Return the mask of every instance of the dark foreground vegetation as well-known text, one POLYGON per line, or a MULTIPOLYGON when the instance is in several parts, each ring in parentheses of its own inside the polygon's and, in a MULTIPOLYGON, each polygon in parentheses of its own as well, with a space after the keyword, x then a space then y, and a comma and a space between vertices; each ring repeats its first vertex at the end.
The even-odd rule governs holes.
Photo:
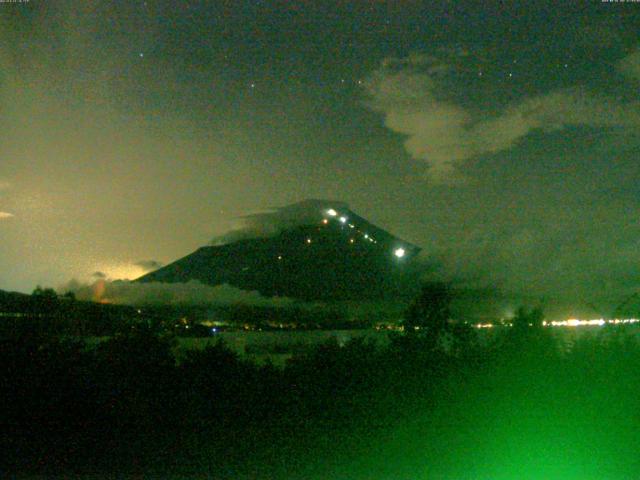
MULTIPOLYGON (((30 295, 0 290, 0 335, 12 335, 29 330, 36 332, 45 332, 50 335, 93 337, 111 336, 141 324, 145 325, 156 333, 190 337, 206 337, 212 334, 210 327, 204 326, 203 322, 215 321, 219 330, 282 330, 347 329, 370 328, 376 320, 374 313, 368 312, 366 317, 355 318, 340 304, 272 305, 258 305, 238 303, 220 304, 146 304, 137 306, 101 303, 77 300, 72 292, 59 296, 52 288, 38 288, 30 295)), ((379 312, 384 319, 384 312, 379 312)))
POLYGON ((481 348, 469 332, 450 332, 446 349, 429 334, 414 333, 394 338, 388 347, 379 347, 356 341, 341 347, 332 343, 293 358, 285 368, 260 367, 240 359, 221 345, 176 356, 174 341, 143 328, 135 328, 92 347, 74 339, 14 333, 3 337, 0 344, 1 472, 5 475, 91 476, 119 478, 324 479, 538 479, 601 479, 636 478, 640 467, 640 349, 628 331, 614 330, 579 341, 570 351, 560 351, 545 328, 515 326, 481 348))

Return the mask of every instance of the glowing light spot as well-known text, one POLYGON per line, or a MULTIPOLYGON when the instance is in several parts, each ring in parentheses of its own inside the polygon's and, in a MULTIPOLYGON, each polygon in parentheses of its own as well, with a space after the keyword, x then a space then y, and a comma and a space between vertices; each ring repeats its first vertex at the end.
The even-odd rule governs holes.
POLYGON ((351 241, 349 242, 353 244, 355 241, 352 237, 349 241, 351 241))
POLYGON ((337 211, 332 208, 326 211, 327 214, 331 216, 337 216, 337 211))
POLYGON ((323 219, 322 223, 326 225, 327 223, 328 225, 328 219, 323 219))
POLYGON ((104 279, 100 279, 92 285, 93 295, 93 301, 101 303, 108 303, 108 300, 103 298, 106 292, 106 283, 104 279))
POLYGON ((311 238, 307 238, 306 241, 307 244, 311 244, 312 242, 311 238))
POLYGON ((103 264, 97 264, 92 270, 103 272, 109 280, 133 280, 149 272, 148 270, 136 264, 121 262, 123 263, 103 264))
POLYGON ((367 239, 369 238, 368 234, 364 234, 364 238, 367 239))
POLYGON ((342 215, 339 219, 340 222, 344 224, 345 223, 347 222, 347 218, 343 216, 342 215))
POLYGON ((396 248, 393 253, 397 258, 401 258, 404 257, 405 253, 405 249, 401 248, 396 248))
POLYGON ((282 255, 278 255, 277 259, 278 257, 278 260, 282 260, 282 255))
MULTIPOLYGON (((579 319, 572 318, 564 321, 553 321, 549 324, 554 327, 560 326, 565 327, 593 326, 600 326, 604 325, 608 322, 603 319, 580 320, 579 319)), ((609 323, 616 323, 612 320, 608 320, 609 323)))

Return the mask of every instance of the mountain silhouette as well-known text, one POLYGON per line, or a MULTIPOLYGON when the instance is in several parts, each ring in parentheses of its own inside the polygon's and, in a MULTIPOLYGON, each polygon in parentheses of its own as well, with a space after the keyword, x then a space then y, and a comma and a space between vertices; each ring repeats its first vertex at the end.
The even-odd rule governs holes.
POLYGON ((178 260, 139 278, 137 282, 181 283, 196 280, 212 286, 226 283, 245 290, 255 290, 266 296, 283 296, 308 300, 353 299, 378 298, 400 294, 410 275, 408 265, 421 249, 374 225, 348 208, 344 203, 321 200, 307 200, 269 213, 246 216, 248 227, 235 233, 235 239, 226 244, 205 246, 178 260))

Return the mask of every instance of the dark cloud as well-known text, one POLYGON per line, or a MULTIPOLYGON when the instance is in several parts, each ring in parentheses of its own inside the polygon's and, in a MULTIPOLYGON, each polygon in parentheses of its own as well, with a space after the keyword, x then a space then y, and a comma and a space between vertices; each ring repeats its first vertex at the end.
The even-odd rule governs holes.
POLYGON ((640 48, 637 48, 636 50, 621 60, 617 64, 617 68, 619 72, 630 80, 637 82, 640 82, 640 48))

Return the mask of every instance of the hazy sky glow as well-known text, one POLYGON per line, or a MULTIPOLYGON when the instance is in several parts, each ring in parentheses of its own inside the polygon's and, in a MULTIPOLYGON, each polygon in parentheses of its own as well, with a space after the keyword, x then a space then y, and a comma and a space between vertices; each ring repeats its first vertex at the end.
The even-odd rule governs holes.
POLYGON ((520 292, 580 299, 623 295, 640 288, 639 100, 640 76, 640 4, 536 2, 516 10, 448 3, 416 2, 93 2, 31 0, 28 4, 0 4, 0 289, 30 291, 37 284, 56 286, 72 278, 89 279, 96 270, 114 278, 139 274, 154 261, 168 263, 234 228, 241 215, 310 198, 337 198, 371 221, 420 246, 441 263, 442 272, 454 279, 520 292))

